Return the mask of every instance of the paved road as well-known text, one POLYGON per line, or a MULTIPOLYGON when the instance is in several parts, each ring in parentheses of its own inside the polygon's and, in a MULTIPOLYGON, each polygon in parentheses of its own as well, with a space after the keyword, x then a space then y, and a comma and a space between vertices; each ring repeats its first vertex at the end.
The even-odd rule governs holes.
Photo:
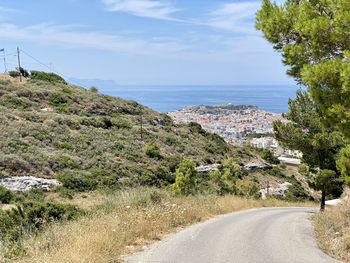
POLYGON ((225 263, 227 262, 238 263, 315 263, 338 262, 325 254, 319 249, 314 238, 312 225, 308 218, 317 210, 306 208, 264 208, 245 211, 222 216, 187 228, 153 245, 145 251, 137 254, 127 259, 127 262, 132 263, 140 262, 144 263, 148 262, 171 263, 225 263))

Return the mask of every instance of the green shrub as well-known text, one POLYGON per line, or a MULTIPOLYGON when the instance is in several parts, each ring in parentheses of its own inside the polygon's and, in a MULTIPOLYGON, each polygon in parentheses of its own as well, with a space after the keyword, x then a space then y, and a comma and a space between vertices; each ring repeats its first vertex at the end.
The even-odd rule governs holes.
POLYGON ((176 143, 176 139, 174 135, 170 134, 166 134, 165 139, 165 143, 170 146, 175 144, 176 143))
POLYGON ((66 94, 72 94, 73 92, 73 90, 69 88, 66 87, 62 89, 62 92, 66 94))
POLYGON ((63 188, 60 189, 59 194, 61 197, 69 199, 73 199, 74 197, 74 193, 75 195, 74 191, 63 187, 63 188))
POLYGON ((192 133, 198 133, 204 135, 208 134, 207 133, 202 127, 200 124, 194 122, 190 122, 188 125, 192 133))
POLYGON ((66 98, 61 94, 57 93, 53 95, 52 96, 50 100, 50 101, 52 105, 57 107, 58 106, 63 105, 61 104, 66 104, 68 102, 66 98))
POLYGON ((67 84, 65 80, 60 76, 54 73, 49 73, 41 71, 31 71, 31 79, 35 80, 39 80, 54 83, 60 83, 67 84))
POLYGON ((11 77, 16 78, 20 76, 20 73, 17 71, 9 71, 8 73, 11 77))
POLYGON ((139 177, 139 182, 140 180, 141 185, 145 185, 159 187, 164 187, 175 182, 175 177, 173 173, 172 173, 164 167, 160 166, 159 166, 154 170, 156 171, 147 171, 139 177))
POLYGON ((109 117, 83 117, 81 120, 81 125, 87 126, 91 126, 97 128, 109 129, 110 128, 114 125, 112 121, 109 117))
POLYGON ((67 188, 68 189, 80 192, 91 191, 96 189, 98 183, 90 176, 84 174, 72 172, 63 172, 58 175, 57 179, 62 183, 63 187, 67 188))
POLYGON ((160 147, 157 145, 153 143, 150 143, 146 145, 145 149, 145 153, 148 157, 153 158, 160 159, 162 157, 160 151, 160 147))
POLYGON ((111 171, 101 168, 91 168, 89 171, 93 179, 97 181, 95 182, 98 182, 98 186, 103 188, 105 187, 110 188, 114 188, 119 187, 118 177, 110 172, 111 171))
POLYGON ((205 145, 205 150, 209 153, 217 155, 224 155, 229 149, 227 144, 224 140, 223 138, 216 134, 207 133, 206 136, 208 140, 208 142, 206 146, 205 145))
POLYGON ((63 204, 52 202, 38 202, 28 201, 30 202, 25 202, 14 209, 4 211, 0 209, 0 240, 6 244, 12 244, 20 239, 23 234, 29 231, 34 231, 41 228, 46 224, 54 221, 67 220, 71 220, 77 218, 83 211, 70 204, 63 204))
POLYGON ((175 183, 172 186, 174 195, 187 195, 194 194, 196 190, 196 185, 197 173, 195 169, 195 165, 194 161, 190 160, 183 160, 176 171, 175 183))
POLYGON ((91 86, 89 90, 94 93, 98 93, 98 88, 94 86, 92 86, 92 88, 91 86))
POLYGON ((248 179, 249 180, 238 180, 236 183, 236 185, 238 189, 239 194, 246 197, 258 197, 259 186, 258 183, 248 179))
POLYGON ((0 105, 1 104, 9 108, 16 109, 28 109, 31 105, 30 103, 20 98, 16 97, 15 97, 5 96, 7 97, 2 97, 4 98, 0 101, 0 105))
POLYGON ((126 118, 121 116, 117 116, 119 117, 115 117, 111 119, 113 127, 115 127, 119 129, 128 129, 132 128, 132 123, 126 118))
POLYGON ((14 200, 15 196, 12 192, 8 190, 4 187, 0 186, 0 202, 4 204, 8 204, 12 201, 14 200))
POLYGON ((278 159, 269 149, 266 148, 264 149, 260 152, 260 156, 266 161, 271 164, 278 164, 281 162, 278 159))

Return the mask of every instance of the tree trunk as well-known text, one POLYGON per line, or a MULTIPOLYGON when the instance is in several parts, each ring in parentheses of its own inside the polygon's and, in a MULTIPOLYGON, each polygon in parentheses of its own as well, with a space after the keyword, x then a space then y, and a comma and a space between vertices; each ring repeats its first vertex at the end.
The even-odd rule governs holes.
POLYGON ((321 204, 320 209, 322 211, 326 210, 325 209, 325 207, 326 195, 325 190, 322 190, 321 204))

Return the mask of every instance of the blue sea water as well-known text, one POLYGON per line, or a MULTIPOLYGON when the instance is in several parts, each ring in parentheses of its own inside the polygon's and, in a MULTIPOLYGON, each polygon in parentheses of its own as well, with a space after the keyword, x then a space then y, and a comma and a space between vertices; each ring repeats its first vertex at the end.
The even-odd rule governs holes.
POLYGON ((134 100, 155 110, 162 112, 168 112, 175 111, 189 105, 221 105, 229 103, 237 105, 254 105, 264 110, 272 112, 280 113, 288 111, 288 98, 294 98, 298 86, 119 86, 111 88, 100 90, 105 94, 121 97, 121 98, 134 100))

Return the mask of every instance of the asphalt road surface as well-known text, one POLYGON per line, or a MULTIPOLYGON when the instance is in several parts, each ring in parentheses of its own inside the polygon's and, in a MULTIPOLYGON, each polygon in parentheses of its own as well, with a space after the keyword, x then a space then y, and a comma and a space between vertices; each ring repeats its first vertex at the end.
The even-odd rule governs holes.
POLYGON ((319 263, 338 262, 327 255, 320 250, 315 240, 312 225, 308 218, 317 211, 316 209, 304 208, 264 208, 262 209, 256 209, 240 212, 218 217, 214 219, 189 227, 153 245, 145 251, 136 254, 128 258, 125 262, 134 263, 138 262, 143 263, 225 263, 227 262, 238 263, 319 263))

